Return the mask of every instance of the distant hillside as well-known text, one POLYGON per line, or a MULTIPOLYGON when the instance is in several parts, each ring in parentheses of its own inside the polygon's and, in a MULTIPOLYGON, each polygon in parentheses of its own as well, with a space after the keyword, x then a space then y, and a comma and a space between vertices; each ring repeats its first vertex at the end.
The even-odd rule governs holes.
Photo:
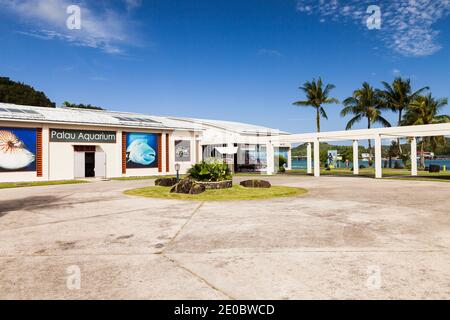
MULTIPOLYGON (((352 146, 344 146, 332 145, 328 143, 324 142, 320 143, 320 151, 322 152, 326 152, 329 150, 337 150, 339 154, 341 154, 347 152, 353 152, 352 146)), ((292 149, 292 156, 298 156, 305 157, 306 155, 306 144, 302 144, 292 149)), ((362 152, 366 152, 367 150, 368 149, 361 146, 360 147, 359 151, 362 152)))
POLYGON ((37 91, 32 87, 23 83, 13 81, 6 77, 0 77, 0 102, 16 104, 21 105, 25 105, 45 107, 49 107, 53 108, 57 106, 41 91, 37 91))

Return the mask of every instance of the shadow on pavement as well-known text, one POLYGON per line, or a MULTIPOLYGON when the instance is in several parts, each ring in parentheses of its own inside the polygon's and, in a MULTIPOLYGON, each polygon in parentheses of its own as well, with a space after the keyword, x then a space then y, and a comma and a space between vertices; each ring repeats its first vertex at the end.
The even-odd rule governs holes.
POLYGON ((33 196, 29 197, 4 201, 0 201, 0 218, 8 213, 8 212, 22 210, 32 210, 43 205, 48 205, 56 201, 62 197, 56 196, 33 196))

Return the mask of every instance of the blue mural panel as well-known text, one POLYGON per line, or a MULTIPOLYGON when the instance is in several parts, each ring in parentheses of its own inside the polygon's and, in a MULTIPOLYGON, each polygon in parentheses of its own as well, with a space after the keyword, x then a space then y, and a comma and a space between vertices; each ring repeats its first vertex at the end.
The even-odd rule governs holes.
POLYGON ((127 133, 126 138, 126 158, 127 160, 126 167, 130 169, 135 168, 158 168, 158 156, 157 152, 158 148, 158 134, 146 133, 127 133))
POLYGON ((36 171, 36 140, 37 132, 36 128, 12 128, 0 127, 0 172, 36 171))

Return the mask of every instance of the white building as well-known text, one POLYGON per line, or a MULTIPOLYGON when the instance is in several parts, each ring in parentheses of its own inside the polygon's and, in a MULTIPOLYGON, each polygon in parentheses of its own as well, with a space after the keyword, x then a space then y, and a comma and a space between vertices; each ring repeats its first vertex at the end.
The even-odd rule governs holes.
POLYGON ((170 117, 170 119, 186 123, 190 125, 200 125, 204 130, 201 138, 202 156, 204 159, 213 158, 225 159, 233 168, 234 172, 267 172, 272 173, 277 171, 278 165, 279 155, 284 156, 287 161, 286 166, 286 170, 291 170, 291 144, 278 141, 290 134, 289 133, 275 129, 250 124, 227 121, 188 118, 170 117), (271 157, 267 157, 267 152, 274 155, 271 157), (267 143, 268 139, 272 140, 270 144, 267 143), (274 159, 273 163, 269 160, 274 159))
POLYGON ((276 144, 276 137, 287 134, 273 129, 238 123, 221 121, 152 116, 132 113, 66 108, 44 108, 0 103, 0 182, 18 181, 62 180, 89 177, 101 177, 105 178, 175 174, 175 163, 179 163, 183 174, 191 165, 211 156, 230 160, 236 170, 255 170, 273 173, 276 167, 276 154, 279 150, 290 158, 290 146, 286 144, 276 144), (266 142, 267 137, 274 138, 270 143, 266 142))

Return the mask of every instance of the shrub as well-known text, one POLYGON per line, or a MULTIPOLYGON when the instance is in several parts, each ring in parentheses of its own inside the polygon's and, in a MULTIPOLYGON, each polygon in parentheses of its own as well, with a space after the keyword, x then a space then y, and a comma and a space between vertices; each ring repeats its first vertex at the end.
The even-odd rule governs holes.
POLYGON ((231 171, 227 164, 219 161, 213 161, 209 162, 203 161, 201 163, 195 164, 188 170, 189 177, 195 180, 200 181, 205 181, 214 182, 218 181, 229 180, 232 178, 231 171))
POLYGON ((285 165, 287 165, 287 161, 286 157, 282 156, 284 155, 279 155, 279 171, 281 172, 285 172, 285 165))

